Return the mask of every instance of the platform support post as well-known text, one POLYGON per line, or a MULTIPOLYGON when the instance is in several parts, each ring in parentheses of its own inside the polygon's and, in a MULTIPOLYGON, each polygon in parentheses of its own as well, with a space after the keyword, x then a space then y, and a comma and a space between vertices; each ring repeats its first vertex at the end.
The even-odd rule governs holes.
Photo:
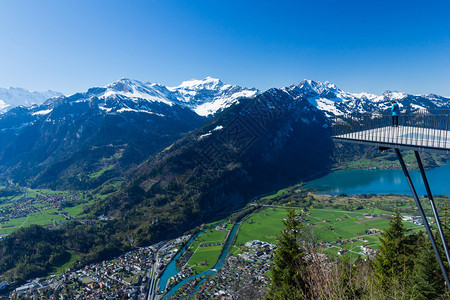
POLYGON ((440 220, 434 200, 429 185, 421 159, 419 154, 418 151, 414 151, 418 165, 420 170, 427 193, 432 209, 434 216, 443 245, 447 260, 447 262, 450 267, 450 257, 448 247, 442 227, 440 220))
POLYGON ((395 151, 407 181, 420 213, 427 232, 429 236, 433 249, 435 253, 442 272, 447 285, 450 292, 450 282, 448 277, 447 272, 443 263, 436 244, 430 227, 427 219, 413 184, 399 149, 395 147, 395 151))

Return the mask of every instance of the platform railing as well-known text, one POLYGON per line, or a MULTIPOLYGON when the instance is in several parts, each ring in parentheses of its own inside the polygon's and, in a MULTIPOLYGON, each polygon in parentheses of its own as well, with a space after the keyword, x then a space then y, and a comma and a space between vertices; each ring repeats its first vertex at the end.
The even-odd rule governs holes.
POLYGON ((450 110, 420 110, 420 111, 400 113, 398 120, 398 126, 394 128, 391 114, 381 114, 377 113, 369 114, 353 114, 336 116, 332 127, 333 137, 343 139, 389 143, 449 149, 450 147, 450 110))

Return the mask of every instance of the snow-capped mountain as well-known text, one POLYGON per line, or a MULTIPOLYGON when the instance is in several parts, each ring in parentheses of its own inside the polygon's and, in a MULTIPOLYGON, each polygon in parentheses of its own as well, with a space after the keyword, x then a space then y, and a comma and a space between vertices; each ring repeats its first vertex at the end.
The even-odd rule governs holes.
POLYGON ((56 186, 67 186, 76 184, 77 188, 84 188, 98 185, 126 169, 141 162, 203 124, 208 120, 207 116, 215 114, 244 97, 257 95, 258 91, 225 84, 218 80, 209 77, 203 80, 184 81, 180 86, 168 88, 160 84, 146 83, 136 80, 122 79, 103 87, 93 87, 84 92, 66 96, 61 95, 49 99, 40 105, 13 108, 0 115, 0 173, 16 180, 27 181, 31 184, 44 184, 56 186), (110 170, 97 179, 81 179, 80 174, 96 174, 105 168, 110 170))
POLYGON ((174 105, 192 110, 198 115, 204 117, 213 115, 228 107, 242 98, 247 98, 256 96, 259 92, 257 89, 249 89, 234 85, 225 84, 218 79, 208 77, 202 80, 196 80, 184 81, 181 85, 174 87, 167 87, 163 85, 155 83, 144 83, 137 80, 125 79, 121 79, 104 87, 98 87, 92 88, 84 93, 79 93, 66 97, 60 97, 56 100, 52 99, 46 102, 44 107, 33 113, 40 114, 49 113, 53 105, 58 103, 64 99, 68 101, 93 101, 104 111, 108 113, 119 113, 127 111, 141 112, 163 116, 166 114, 163 112, 174 105))
POLYGON ((49 90, 44 92, 29 91, 25 89, 19 88, 11 87, 7 89, 0 87, 0 113, 4 112, 11 108, 23 105, 25 106, 38 105, 42 104, 46 100, 52 97, 61 95, 61 93, 49 90))
POLYGON ((251 98, 260 93, 256 88, 249 89, 234 85, 224 84, 221 80, 210 77, 207 77, 203 80, 191 80, 182 82, 182 84, 176 87, 170 87, 169 90, 177 94, 181 102, 183 102, 189 107, 195 111, 198 115, 205 116, 213 115, 218 112, 230 106, 242 98, 251 98))
POLYGON ((202 125, 207 119, 198 115, 188 107, 177 104, 176 100, 138 81, 120 80, 105 87, 92 88, 85 92, 51 98, 41 105, 29 107, 15 107, 0 115, 0 175, 25 184, 38 185, 42 184, 53 187, 74 186, 78 189, 98 186, 111 178, 146 159, 151 155, 167 147, 186 134, 202 125), (86 174, 101 174, 95 172, 101 172, 102 176, 86 177, 86 174))
POLYGON ((386 91, 381 95, 377 95, 366 93, 352 93, 346 92, 338 88, 334 84, 327 82, 323 83, 310 80, 304 80, 298 85, 292 85, 282 89, 296 99, 306 97, 308 101, 321 110, 329 117, 337 115, 359 113, 388 112, 391 106, 391 101, 396 100, 402 110, 410 111, 414 111, 422 109, 450 109, 450 98, 439 96, 434 94, 424 95, 413 95, 392 91, 386 91))

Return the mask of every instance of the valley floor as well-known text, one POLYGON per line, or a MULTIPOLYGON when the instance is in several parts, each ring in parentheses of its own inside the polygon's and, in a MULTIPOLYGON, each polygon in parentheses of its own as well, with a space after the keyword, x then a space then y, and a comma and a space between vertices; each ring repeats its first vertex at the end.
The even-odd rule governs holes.
POLYGON ((11 298, 22 296, 39 296, 44 300, 55 294, 65 299, 76 297, 129 297, 133 299, 167 299, 159 288, 159 279, 178 252, 183 253, 177 261, 178 268, 182 271, 175 270, 167 285, 172 300, 195 295, 199 299, 242 297, 263 297, 269 284, 271 261, 276 248, 277 238, 284 227, 283 220, 286 216, 286 207, 293 207, 299 220, 310 237, 318 241, 323 256, 333 260, 345 255, 353 260, 358 257, 365 258, 376 254, 379 244, 378 234, 389 226, 390 217, 395 209, 402 212, 405 227, 414 232, 422 229, 422 225, 416 215, 412 198, 404 196, 340 196, 334 197, 313 194, 307 191, 291 188, 270 196, 259 199, 249 205, 244 209, 249 211, 242 221, 228 251, 226 260, 222 267, 200 277, 195 275, 213 269, 222 251, 232 227, 236 219, 232 216, 221 221, 203 225, 201 233, 193 239, 186 251, 181 250, 191 236, 187 235, 126 253, 115 259, 89 265, 82 269, 64 271, 58 275, 53 275, 48 278, 38 278, 18 288, 10 294, 11 298), (187 283, 177 290, 170 289, 182 281, 187 283))

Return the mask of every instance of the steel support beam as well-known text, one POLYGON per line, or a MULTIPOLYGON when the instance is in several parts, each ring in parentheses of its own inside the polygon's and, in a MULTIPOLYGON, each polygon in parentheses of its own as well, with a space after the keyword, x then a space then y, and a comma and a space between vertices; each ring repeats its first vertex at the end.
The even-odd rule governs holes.
POLYGON ((442 272, 447 285, 450 292, 450 282, 448 277, 447 272, 443 263, 436 244, 430 227, 427 219, 413 184, 399 149, 395 147, 395 151, 407 181, 420 213, 427 232, 429 236, 433 249, 435 253, 442 272))
POLYGON ((429 185, 421 159, 419 154, 418 151, 414 151, 416 158, 426 189, 428 197, 429 200, 431 205, 434 216, 443 245, 447 260, 447 262, 450 267, 450 257, 448 247, 442 227, 440 220, 434 200, 429 185))

